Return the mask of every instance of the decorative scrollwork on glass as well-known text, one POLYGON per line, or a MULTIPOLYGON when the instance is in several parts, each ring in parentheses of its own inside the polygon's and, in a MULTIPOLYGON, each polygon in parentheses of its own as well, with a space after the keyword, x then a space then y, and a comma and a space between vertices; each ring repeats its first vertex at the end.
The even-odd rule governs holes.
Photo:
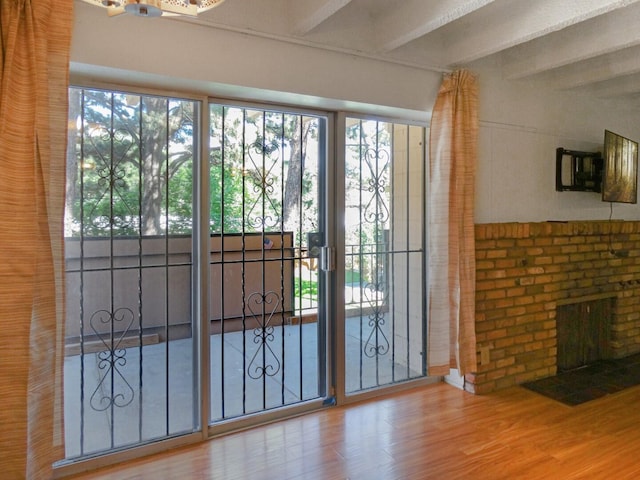
POLYGON ((264 294, 260 292, 255 292, 250 295, 247 300, 247 306, 252 316, 257 324, 253 331, 254 335, 253 342, 258 345, 257 349, 252 357, 247 369, 248 376, 253 379, 258 379, 267 376, 274 376, 280 371, 281 365, 280 361, 270 345, 274 340, 274 326, 270 324, 275 314, 281 305, 281 298, 275 292, 271 291, 264 294))
POLYGON ((122 341, 134 322, 134 315, 131 309, 125 308, 119 308, 112 313, 106 310, 98 310, 90 318, 90 326, 105 348, 97 354, 98 360, 98 368, 103 372, 97 386, 90 398, 90 406, 97 411, 104 411, 112 406, 119 407, 124 407, 130 404, 135 396, 135 392, 121 371, 127 364, 126 349, 120 347, 122 341), (117 337, 110 333, 118 327, 117 337), (108 326, 106 334, 104 326, 108 326))
POLYGON ((266 145, 259 141, 251 145, 247 150, 249 162, 245 167, 245 175, 246 181, 251 183, 254 196, 246 211, 247 222, 257 230, 276 227, 281 223, 281 217, 279 213, 281 209, 277 202, 275 185, 279 177, 276 167, 280 165, 280 151, 276 144, 266 145))
POLYGON ((364 289, 364 296, 368 303, 371 313, 368 315, 369 319, 368 325, 372 328, 363 348, 364 354, 370 358, 387 354, 390 348, 390 344, 383 328, 385 324, 385 314, 387 302, 386 295, 379 293, 382 289, 381 285, 368 283, 364 289))
POLYGON ((369 148, 363 153, 363 158, 369 170, 370 176, 367 181, 367 185, 366 190, 372 194, 364 209, 363 219, 369 223, 384 223, 389 219, 390 213, 385 197, 385 193, 388 185, 388 181, 387 177, 390 163, 389 153, 385 150, 369 148))

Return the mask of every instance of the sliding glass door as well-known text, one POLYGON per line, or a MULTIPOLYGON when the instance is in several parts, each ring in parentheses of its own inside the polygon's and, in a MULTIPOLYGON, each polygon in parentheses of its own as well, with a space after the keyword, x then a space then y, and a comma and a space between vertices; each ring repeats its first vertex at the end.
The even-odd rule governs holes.
POLYGON ((171 439, 200 439, 207 429, 212 434, 296 414, 356 395, 425 376, 424 223, 424 127, 347 117, 343 133, 344 151, 330 159, 332 116, 315 112, 211 102, 205 110, 197 100, 82 88, 70 88, 66 221, 66 345, 64 394, 66 458, 72 462, 171 439))
POLYGON ((316 115, 212 103, 210 107, 210 230, 209 243, 211 366, 211 424, 324 398, 327 393, 327 322, 324 297, 326 276, 322 271, 321 259, 327 243, 326 223, 324 218, 327 119, 316 115))
POLYGON ((345 391, 347 395, 388 386, 425 376, 425 263, 424 259, 425 207, 424 187, 425 183, 425 128, 419 126, 347 117, 345 132, 344 280, 345 284, 344 321, 345 391))
POLYGON ((64 366, 65 384, 64 393, 66 458, 81 458, 194 431, 199 428, 198 373, 194 347, 197 341, 193 314, 193 179, 198 147, 197 136, 200 103, 191 100, 88 89, 70 88, 66 219, 66 352, 64 366))

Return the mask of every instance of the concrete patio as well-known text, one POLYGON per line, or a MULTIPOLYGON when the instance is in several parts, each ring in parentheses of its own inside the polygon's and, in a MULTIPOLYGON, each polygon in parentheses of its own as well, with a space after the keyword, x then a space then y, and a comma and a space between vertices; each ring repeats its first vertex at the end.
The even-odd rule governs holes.
MULTIPOLYGON (((124 349, 117 352, 110 369, 109 351, 67 356, 65 360, 65 434, 67 458, 80 457, 165 437, 193 432, 194 426, 194 382, 193 340, 189 338, 124 349)), ((318 361, 318 331, 316 322, 274 328, 265 345, 252 329, 210 336, 211 356, 211 422, 281 407, 320 397, 318 361), (260 375, 263 368, 267 375, 260 375)), ((419 363, 411 368, 397 356, 394 363, 394 349, 390 348, 377 356, 367 356, 364 351, 375 339, 367 316, 349 318, 346 323, 346 392, 354 392, 421 376, 419 363)), ((378 334, 378 341, 383 345, 382 333, 391 341, 390 327, 386 326, 378 334)))

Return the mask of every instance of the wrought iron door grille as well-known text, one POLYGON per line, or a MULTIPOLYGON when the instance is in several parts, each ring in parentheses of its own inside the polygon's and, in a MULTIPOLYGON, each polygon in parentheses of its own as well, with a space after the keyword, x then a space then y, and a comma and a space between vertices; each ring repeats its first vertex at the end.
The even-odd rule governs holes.
POLYGON ((324 389, 319 365, 325 354, 320 345, 323 325, 318 314, 319 291, 321 287, 316 260, 309 248, 308 233, 323 231, 320 219, 321 179, 318 174, 322 161, 326 120, 321 117, 224 105, 210 105, 210 227, 211 337, 211 423, 294 404, 322 396, 324 389))
POLYGON ((345 180, 345 297, 346 393, 352 393, 416 378, 426 374, 423 357, 425 312, 424 295, 424 127, 348 118, 346 131, 345 180))
POLYGON ((91 89, 70 88, 66 213, 65 217, 67 298, 65 381, 64 397, 65 412, 66 458, 81 458, 196 430, 198 414, 194 377, 191 303, 193 198, 193 173, 195 166, 198 103, 188 100, 91 89))

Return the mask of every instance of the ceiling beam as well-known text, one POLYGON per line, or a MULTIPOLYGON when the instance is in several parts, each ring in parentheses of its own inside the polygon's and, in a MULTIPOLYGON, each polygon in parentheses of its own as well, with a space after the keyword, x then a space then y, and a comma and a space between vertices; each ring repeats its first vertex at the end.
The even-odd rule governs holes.
POLYGON ((438 2, 419 0, 410 0, 402 2, 386 13, 384 17, 378 19, 375 26, 379 40, 379 50, 383 52, 389 52, 431 32, 495 1, 496 0, 446 0, 438 2))
POLYGON ((573 63, 586 60, 618 50, 634 46, 640 44, 640 35, 638 28, 640 21, 640 3, 630 8, 618 10, 594 22, 589 22, 570 28, 563 32, 556 32, 546 37, 518 47, 509 52, 504 67, 505 76, 510 79, 519 79, 573 63))
POLYGON ((292 16, 292 30, 295 35, 305 35, 329 18, 353 0, 290 0, 289 5, 292 16))
POLYGON ((640 95, 640 74, 631 74, 626 76, 604 82, 591 86, 585 86, 574 91, 586 93, 592 96, 600 98, 613 98, 618 97, 622 98, 632 96, 636 96, 640 95))
POLYGON ((585 61, 569 65, 561 69, 549 72, 550 83, 554 88, 561 89, 570 89, 599 83, 616 78, 633 74, 640 73, 640 47, 633 47, 608 55, 601 56, 585 61))
POLYGON ((636 3, 640 0, 536 0, 535 2, 511 1, 509 5, 501 4, 502 11, 507 15, 492 19, 491 11, 482 17, 476 18, 474 24, 464 26, 466 35, 459 31, 458 40, 448 45, 446 52, 452 66, 467 63, 524 43, 584 21, 636 3))

